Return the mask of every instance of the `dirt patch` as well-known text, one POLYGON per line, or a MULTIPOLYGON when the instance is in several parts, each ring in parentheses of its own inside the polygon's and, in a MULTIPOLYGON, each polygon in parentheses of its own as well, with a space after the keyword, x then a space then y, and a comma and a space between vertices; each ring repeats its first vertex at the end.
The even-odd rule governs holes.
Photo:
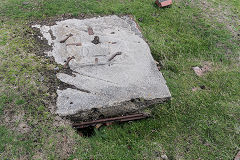
POLYGON ((25 122, 21 122, 18 126, 17 131, 23 134, 23 133, 27 133, 31 131, 31 127, 25 122))

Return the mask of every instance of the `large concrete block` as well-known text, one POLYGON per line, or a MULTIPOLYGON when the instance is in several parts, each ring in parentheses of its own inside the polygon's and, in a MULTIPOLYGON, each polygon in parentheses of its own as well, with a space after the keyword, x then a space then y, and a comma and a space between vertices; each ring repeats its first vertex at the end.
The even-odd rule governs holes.
POLYGON ((52 46, 52 51, 45 53, 54 57, 57 63, 64 65, 69 57, 75 57, 69 63, 69 67, 73 74, 61 73, 57 73, 57 78, 73 87, 62 90, 57 90, 57 108, 56 113, 59 115, 81 120, 102 118, 138 112, 150 105, 168 100, 171 96, 165 81, 158 69, 151 54, 148 44, 144 40, 141 33, 136 24, 132 19, 127 16, 122 17, 114 16, 101 17, 81 20, 77 19, 70 19, 56 22, 56 24, 51 26, 42 26, 38 25, 32 26, 39 28, 42 34, 43 38, 47 39, 48 44, 52 46), (73 34, 65 42, 61 43, 69 34, 73 34))

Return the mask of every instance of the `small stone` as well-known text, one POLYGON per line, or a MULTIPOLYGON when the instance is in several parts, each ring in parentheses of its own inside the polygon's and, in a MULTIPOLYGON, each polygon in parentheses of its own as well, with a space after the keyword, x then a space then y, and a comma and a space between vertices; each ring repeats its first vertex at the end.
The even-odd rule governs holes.
POLYGON ((100 43, 99 38, 98 36, 95 36, 93 42, 92 40, 93 45, 94 43, 95 45, 100 43))
POLYGON ((200 67, 194 67, 192 68, 194 71, 198 76, 202 76, 203 74, 203 73, 200 67))
POLYGON ((85 14, 81 13, 80 16, 81 18, 85 18, 85 14))
POLYGON ((40 81, 43 82, 44 81, 44 77, 42 76, 41 75, 40 81))
POLYGON ((165 155, 161 155, 161 158, 164 160, 168 160, 168 159, 167 155, 163 154, 165 155))
POLYGON ((55 67, 54 70, 54 71, 58 71, 59 69, 59 67, 55 67))
POLYGON ((141 17, 137 20, 140 22, 144 21, 143 20, 143 18, 141 17))
POLYGON ((194 71, 198 76, 202 76, 207 72, 211 70, 211 64, 207 62, 204 62, 204 65, 202 67, 198 67, 198 66, 192 68, 194 71))
POLYGON ((95 128, 98 129, 103 125, 100 123, 96 125, 95 128))
POLYGON ((45 57, 46 59, 51 58, 47 55, 45 55, 45 57))
POLYGON ((28 5, 30 3, 26 1, 21 3, 24 5, 28 5))

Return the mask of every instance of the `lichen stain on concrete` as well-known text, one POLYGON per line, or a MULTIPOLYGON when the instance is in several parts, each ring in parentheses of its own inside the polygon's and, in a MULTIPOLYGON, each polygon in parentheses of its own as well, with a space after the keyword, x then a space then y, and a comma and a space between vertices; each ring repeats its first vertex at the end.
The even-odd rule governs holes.
POLYGON ((109 117, 121 114, 136 112, 152 104, 162 102, 170 98, 171 96, 165 81, 158 69, 151 54, 149 46, 144 40, 141 33, 134 20, 127 16, 122 17, 114 16, 101 17, 81 20, 77 19, 70 19, 56 22, 54 26, 46 26, 34 25, 33 27, 39 28, 43 37, 48 41, 48 44, 52 46, 52 50, 47 52, 48 56, 53 56, 57 63, 64 65, 69 57, 74 57, 68 63, 69 68, 74 72, 75 77, 64 73, 58 73, 57 78, 64 82, 79 89, 68 88, 63 90, 57 90, 58 97, 57 100, 57 108, 56 113, 63 116, 78 118, 82 120, 91 118, 98 119, 100 115, 105 117, 109 117), (134 102, 133 99, 144 99, 144 102, 134 102), (92 116, 97 112, 96 116, 92 116), (64 40, 64 43, 59 42, 64 40), (90 92, 83 92, 84 90, 90 92), (93 109, 95 112, 93 115, 93 109))

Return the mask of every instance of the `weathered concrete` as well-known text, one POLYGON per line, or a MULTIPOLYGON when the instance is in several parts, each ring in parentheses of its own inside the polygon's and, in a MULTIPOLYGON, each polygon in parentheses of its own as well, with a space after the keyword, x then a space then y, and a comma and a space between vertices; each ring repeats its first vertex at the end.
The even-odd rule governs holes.
POLYGON ((49 45, 52 45, 52 50, 46 54, 54 57, 57 63, 64 65, 69 57, 75 56, 69 63, 69 67, 73 71, 71 75, 64 73, 58 73, 57 78, 66 83, 75 86, 62 90, 58 90, 57 107, 56 113, 62 116, 68 116, 72 118, 83 119, 107 117, 134 112, 138 112, 149 105, 162 102, 170 98, 171 96, 165 81, 162 75, 158 70, 152 56, 148 45, 144 40, 135 22, 130 18, 126 16, 122 17, 112 16, 103 17, 80 20, 76 19, 72 19, 56 22, 56 25, 50 26, 32 26, 39 28, 44 38, 48 40, 49 45), (71 32, 72 36, 67 39, 64 44, 59 42, 67 37, 71 32), (96 43, 98 39, 100 43, 96 43))

